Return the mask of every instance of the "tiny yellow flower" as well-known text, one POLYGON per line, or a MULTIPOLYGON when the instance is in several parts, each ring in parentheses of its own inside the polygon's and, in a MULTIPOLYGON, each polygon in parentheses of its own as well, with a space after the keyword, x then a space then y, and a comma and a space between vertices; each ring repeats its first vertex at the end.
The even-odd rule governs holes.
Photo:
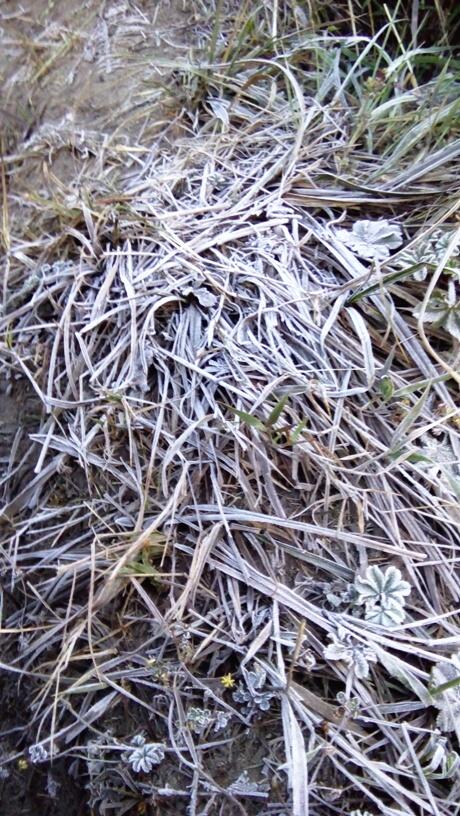
POLYGON ((24 758, 20 758, 19 760, 18 758, 17 766, 20 771, 22 771, 26 770, 29 766, 29 765, 28 761, 24 758))
POLYGON ((170 677, 168 671, 162 671, 159 676, 159 678, 158 678, 163 686, 168 687, 171 685, 170 682, 170 677))
POLYGON ((235 683, 235 681, 231 673, 229 673, 221 677, 220 682, 223 687, 227 689, 232 688, 234 687, 235 683))

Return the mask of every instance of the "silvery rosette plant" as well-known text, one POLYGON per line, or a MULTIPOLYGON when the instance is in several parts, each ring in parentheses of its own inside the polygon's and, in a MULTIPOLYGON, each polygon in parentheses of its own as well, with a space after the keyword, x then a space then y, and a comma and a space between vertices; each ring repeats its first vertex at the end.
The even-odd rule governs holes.
POLYGON ((147 743, 143 735, 136 735, 131 741, 131 747, 126 753, 125 758, 132 770, 136 773, 149 773, 155 765, 161 763, 164 758, 165 754, 164 746, 159 743, 147 743))
POLYGON ((355 605, 365 605, 365 619, 380 626, 391 627, 401 624, 404 620, 406 615, 404 607, 406 597, 410 594, 411 588, 409 583, 403 579, 400 570, 393 566, 388 567, 384 572, 377 566, 370 566, 363 577, 356 577, 354 585, 357 595, 355 605))
POLYGON ((399 247, 402 242, 402 235, 400 227, 382 219, 378 221, 362 220, 356 221, 351 229, 340 228, 335 231, 335 236, 361 258, 368 260, 385 261, 390 255, 390 251, 399 247))

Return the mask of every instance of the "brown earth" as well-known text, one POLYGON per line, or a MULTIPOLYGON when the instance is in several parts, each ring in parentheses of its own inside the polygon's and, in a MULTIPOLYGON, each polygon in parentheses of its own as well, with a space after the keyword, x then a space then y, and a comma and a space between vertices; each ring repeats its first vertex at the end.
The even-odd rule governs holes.
MULTIPOLYGON (((0 10, 0 147, 2 163, 0 182, 1 221, 0 303, 8 300, 11 281, 5 248, 11 258, 37 257, 43 233, 55 235, 58 243, 61 225, 67 222, 74 198, 105 186, 109 196, 116 193, 119 170, 125 170, 141 151, 145 154, 154 138, 173 132, 175 95, 171 108, 158 102, 159 89, 171 82, 170 62, 187 56, 195 24, 200 22, 190 3, 171 0, 3 0, 0 10)), ((12 758, 3 772, 0 766, 0 811, 3 816, 62 816, 81 816, 88 812, 86 793, 68 773, 68 762, 58 761, 49 777, 47 769, 25 762, 19 729, 28 722, 29 712, 18 703, 24 697, 16 675, 0 671, 0 759, 12 758)), ((22 380, 10 382, 4 368, 0 374, 0 505, 7 501, 4 485, 5 475, 22 463, 11 482, 14 491, 21 489, 33 466, 29 436, 37 424, 41 406, 30 387, 22 380)), ((10 604, 7 587, 3 587, 6 614, 10 604)))

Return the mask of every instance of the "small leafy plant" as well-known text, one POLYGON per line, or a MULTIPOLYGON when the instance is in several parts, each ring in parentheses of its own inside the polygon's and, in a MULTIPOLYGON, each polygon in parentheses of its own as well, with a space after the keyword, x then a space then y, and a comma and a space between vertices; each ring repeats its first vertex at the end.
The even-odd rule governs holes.
MULTIPOLYGON (((436 230, 432 235, 408 249, 401 252, 396 260, 396 265, 400 267, 407 268, 412 266, 417 267, 412 276, 416 280, 420 282, 425 280, 431 268, 438 264, 442 259, 445 252, 452 238, 452 231, 446 231, 436 230)), ((460 247, 457 247, 454 251, 446 266, 446 272, 453 271, 456 266, 455 256, 460 253, 460 247)))
POLYGON ((214 718, 212 712, 208 709, 202 709, 198 707, 190 707, 187 712, 186 719, 187 724, 191 731, 200 735, 212 724, 214 718))
POLYGON ((287 425, 278 430, 274 428, 285 408, 289 398, 288 395, 283 395, 276 403, 266 420, 262 420, 254 415, 244 411, 239 410, 228 405, 226 407, 231 409, 235 415, 236 414, 240 420, 249 426, 259 431, 267 433, 271 438, 274 444, 279 444, 284 442, 290 445, 296 444, 299 440, 306 426, 306 422, 302 420, 294 427, 287 425))
POLYGON ((364 259, 372 261, 385 261, 390 255, 390 251, 399 247, 402 242, 402 235, 400 227, 382 219, 378 221, 360 220, 355 222, 351 230, 342 228, 335 231, 336 237, 352 250, 355 254, 364 259))
POLYGON ((204 709, 197 707, 190 707, 187 711, 186 718, 187 726, 196 734, 201 735, 209 726, 213 725, 213 731, 217 732, 226 728, 232 716, 231 712, 227 712, 218 710, 214 712, 208 709, 204 709))
POLYGON ((266 672, 262 669, 257 668, 256 670, 248 671, 243 669, 245 683, 245 687, 241 682, 233 695, 233 699, 237 702, 248 704, 248 714, 256 708, 258 708, 263 711, 268 711, 271 704, 271 700, 276 695, 272 692, 264 690, 266 684, 267 678, 266 672))
POLYGON ((458 753, 449 749, 448 739, 440 735, 439 731, 435 731, 430 737, 428 744, 419 758, 422 766, 424 775, 428 778, 435 779, 447 779, 452 777, 458 770, 460 762, 460 757, 458 753))
POLYGON ((359 697, 355 696, 350 698, 344 691, 339 691, 336 696, 336 699, 343 711, 345 715, 354 719, 359 716, 361 708, 359 697))
POLYGON ((455 453, 447 439, 437 439, 427 435, 426 439, 422 439, 423 443, 419 450, 422 457, 417 463, 418 467, 423 470, 428 478, 435 479, 455 478, 457 471, 455 453))
POLYGON ((430 692, 434 706, 440 710, 440 712, 436 720, 437 726, 442 732, 450 732, 454 730, 460 718, 460 651, 451 655, 450 660, 443 660, 436 664, 432 669, 431 675, 430 692))
POLYGON ((126 756, 126 760, 129 764, 135 773, 149 773, 155 765, 160 764, 164 758, 165 752, 163 745, 159 743, 147 743, 143 735, 136 735, 131 741, 131 747, 126 756))
POLYGON ((377 657, 374 651, 370 648, 363 644, 356 642, 354 638, 342 628, 339 627, 337 634, 328 635, 332 641, 324 650, 324 657, 329 660, 345 662, 354 673, 357 678, 362 679, 366 679, 369 675, 369 662, 377 662, 377 657))
POLYGON ((126 564, 120 571, 121 575, 149 578, 152 583, 158 583, 161 579, 161 573, 157 570, 153 564, 154 559, 159 557, 164 551, 165 539, 161 534, 152 533, 148 542, 142 549, 136 561, 126 564))
POLYGON ((432 297, 428 302, 426 309, 422 310, 422 303, 416 306, 413 313, 416 318, 421 318, 424 323, 430 323, 436 328, 442 328, 458 341, 460 341, 460 299, 457 294, 455 280, 449 280, 447 290, 448 291, 436 290, 432 297))
POLYGON ((400 570, 391 565, 384 573, 378 566, 369 566, 364 577, 356 577, 354 587, 357 593, 356 605, 365 605, 365 619, 381 626, 390 627, 401 624, 405 618, 405 597, 409 595, 411 590, 410 584, 402 579, 400 570))
POLYGON ((420 243, 415 246, 400 253, 395 263, 399 267, 406 269, 412 267, 416 267, 412 275, 413 279, 420 282, 425 280, 431 268, 437 263, 437 254, 431 242, 420 243))

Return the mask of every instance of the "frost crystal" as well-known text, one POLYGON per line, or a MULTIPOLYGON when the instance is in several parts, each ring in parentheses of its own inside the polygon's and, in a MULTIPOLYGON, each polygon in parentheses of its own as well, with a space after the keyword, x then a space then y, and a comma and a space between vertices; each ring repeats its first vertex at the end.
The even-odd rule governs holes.
POLYGON ((53 799, 57 796, 60 786, 56 779, 52 776, 51 772, 48 772, 46 785, 46 789, 49 796, 53 799))

